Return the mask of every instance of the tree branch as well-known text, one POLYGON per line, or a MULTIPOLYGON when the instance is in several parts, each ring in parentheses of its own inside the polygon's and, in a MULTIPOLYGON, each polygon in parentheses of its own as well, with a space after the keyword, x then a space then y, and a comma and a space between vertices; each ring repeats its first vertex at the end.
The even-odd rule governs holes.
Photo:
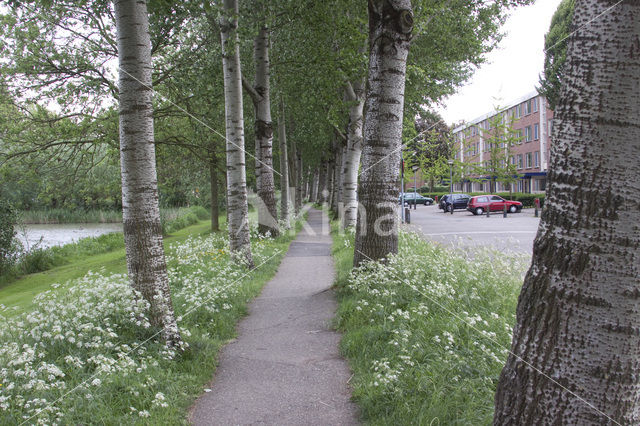
POLYGON ((262 101, 262 96, 256 91, 248 80, 243 76, 242 79, 242 85, 243 87, 251 97, 254 103, 258 103, 261 99, 262 101))

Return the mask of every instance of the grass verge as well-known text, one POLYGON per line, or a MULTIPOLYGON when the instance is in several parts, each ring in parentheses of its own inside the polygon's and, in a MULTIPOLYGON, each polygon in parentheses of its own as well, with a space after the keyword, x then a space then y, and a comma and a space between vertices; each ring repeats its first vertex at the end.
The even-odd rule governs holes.
POLYGON ((529 259, 524 256, 507 256, 501 253, 477 251, 471 260, 463 254, 426 241, 416 234, 401 232, 398 256, 391 256, 387 265, 371 262, 352 270, 354 234, 339 234, 334 223, 334 256, 336 260, 339 307, 335 324, 342 333, 341 352, 349 360, 353 373, 353 397, 360 406, 363 419, 369 424, 479 425, 492 423, 494 391, 510 345, 517 297, 529 259))
POLYGON ((184 353, 177 353, 152 337, 158 331, 148 326, 146 304, 134 295, 123 273, 91 272, 62 286, 39 294, 31 311, 12 317, 5 315, 7 308, 0 311, 0 364, 7 367, 0 370, 0 410, 2 421, 11 424, 27 423, 62 424, 186 424, 186 411, 214 373, 218 350, 235 335, 235 324, 246 312, 246 305, 274 275, 281 260, 300 226, 298 221, 294 230, 275 239, 260 237, 252 226, 252 249, 256 268, 250 271, 229 257, 227 238, 221 233, 214 234, 191 232, 182 239, 168 242, 167 258, 172 296, 181 333, 189 347, 184 353))
MULTIPOLYGON (((98 255, 120 250, 122 252, 114 256, 105 256, 101 260, 108 266, 114 258, 119 259, 124 256, 124 241, 122 233, 109 233, 96 237, 84 238, 75 243, 41 249, 37 248, 21 255, 15 264, 10 267, 0 278, 0 289, 10 283, 14 282, 20 278, 30 274, 46 271, 59 266, 72 264, 98 255)), ((163 221, 163 231, 165 235, 176 232, 188 226, 196 224, 201 220, 209 219, 209 213, 202 207, 191 207, 193 208, 175 209, 165 213, 163 221)), ((65 277, 60 281, 65 281, 71 277, 65 277)), ((98 259, 93 259, 93 264, 98 259)))

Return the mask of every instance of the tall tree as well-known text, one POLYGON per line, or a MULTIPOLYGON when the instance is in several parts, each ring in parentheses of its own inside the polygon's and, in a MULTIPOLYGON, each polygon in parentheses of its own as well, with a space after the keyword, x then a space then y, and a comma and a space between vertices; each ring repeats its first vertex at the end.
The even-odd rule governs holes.
POLYGON ((555 109, 557 104, 560 92, 561 81, 563 77, 563 70, 566 59, 566 54, 568 39, 571 32, 573 15, 575 4, 575 0, 562 0, 552 18, 549 30, 545 36, 545 58, 543 74, 540 77, 540 86, 538 90, 547 100, 551 109, 555 109))
POLYGON ((258 184, 258 195, 261 201, 258 207, 258 215, 259 231, 263 234, 270 233, 273 237, 278 235, 277 213, 274 184, 272 143, 273 139, 273 126, 271 118, 270 85, 269 37, 270 31, 266 24, 262 23, 254 40, 254 59, 256 67, 254 86, 243 77, 243 86, 250 95, 254 105, 255 115, 256 172, 256 180, 258 184))
POLYGON ((220 20, 225 97, 226 142, 227 168, 227 191, 228 227, 231 251, 244 259, 249 266, 253 267, 249 230, 244 139, 244 125, 241 70, 239 48, 238 23, 238 0, 224 0, 224 13, 220 20))
POLYGON ((280 99, 280 113, 278 119, 278 136, 280 152, 280 176, 281 198, 281 206, 280 219, 284 224, 285 228, 289 228, 290 214, 290 205, 289 201, 290 197, 289 190, 289 180, 287 140, 286 128, 285 107, 284 100, 280 99))
POLYGON ((151 323, 162 328, 162 335, 169 346, 179 345, 181 340, 173 310, 164 251, 159 209, 155 157, 151 76, 151 45, 146 1, 116 0, 114 4, 117 31, 119 67, 119 100, 120 144, 122 179, 123 229, 129 278, 132 285, 150 304, 151 323))
POLYGON ((355 226, 357 221, 358 199, 357 195, 358 175, 362 150, 363 132, 364 81, 355 81, 354 83, 348 82, 345 89, 349 106, 349 122, 348 127, 346 152, 344 162, 344 167, 342 171, 343 177, 343 187, 342 202, 344 206, 344 218, 343 223, 344 227, 350 227, 355 226))
POLYGON ((369 0, 369 35, 370 45, 368 78, 361 180, 358 189, 359 200, 365 210, 359 209, 355 244, 354 265, 358 266, 362 261, 383 259, 391 253, 397 252, 398 244, 396 204, 398 195, 397 183, 400 165, 406 65, 413 26, 413 13, 410 0, 369 0))
POLYGON ((545 208, 534 246, 533 260, 520 294, 510 354, 501 375, 496 395, 494 424, 640 424, 640 333, 639 276, 640 254, 640 177, 638 173, 640 146, 640 84, 640 45, 638 35, 640 3, 584 0, 576 3, 574 20, 577 31, 570 39, 559 102, 556 108, 551 163, 545 208))

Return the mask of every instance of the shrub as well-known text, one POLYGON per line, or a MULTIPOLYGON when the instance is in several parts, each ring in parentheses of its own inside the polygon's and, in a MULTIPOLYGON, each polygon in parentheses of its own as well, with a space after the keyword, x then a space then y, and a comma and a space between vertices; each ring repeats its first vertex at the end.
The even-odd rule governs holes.
MULTIPOLYGON (((507 192, 502 192, 494 194, 507 199, 518 201, 522 202, 524 208, 530 207, 534 207, 535 199, 540 199, 540 207, 542 207, 544 203, 545 197, 544 193, 537 194, 531 193, 514 193, 510 194, 507 192)), ((421 192, 422 195, 428 197, 435 199, 437 197, 440 199, 445 195, 450 193, 447 191, 445 192, 421 192)), ((467 193, 468 195, 473 196, 483 195, 490 194, 487 192, 479 193, 475 192, 473 193, 467 193)), ((459 191, 454 191, 455 193, 459 191)))

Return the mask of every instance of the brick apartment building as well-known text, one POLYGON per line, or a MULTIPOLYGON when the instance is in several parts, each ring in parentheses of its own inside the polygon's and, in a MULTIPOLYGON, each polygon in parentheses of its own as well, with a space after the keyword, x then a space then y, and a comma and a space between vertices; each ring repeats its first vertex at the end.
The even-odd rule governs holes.
MULTIPOLYGON (((553 123, 553 112, 548 106, 547 100, 536 92, 532 92, 516 100, 497 112, 493 111, 457 127, 453 130, 454 138, 454 148, 456 160, 466 163, 484 164, 489 159, 491 154, 488 140, 490 134, 491 118, 503 113, 507 119, 512 122, 512 128, 522 140, 509 149, 509 161, 516 166, 518 173, 521 177, 513 185, 512 191, 529 193, 544 192, 546 187, 546 178, 549 161, 550 136, 553 123)), ((459 181, 454 183, 454 189, 459 192, 490 192, 490 176, 475 175, 463 176, 459 181)), ((508 184, 496 183, 495 192, 509 192, 508 184)))

